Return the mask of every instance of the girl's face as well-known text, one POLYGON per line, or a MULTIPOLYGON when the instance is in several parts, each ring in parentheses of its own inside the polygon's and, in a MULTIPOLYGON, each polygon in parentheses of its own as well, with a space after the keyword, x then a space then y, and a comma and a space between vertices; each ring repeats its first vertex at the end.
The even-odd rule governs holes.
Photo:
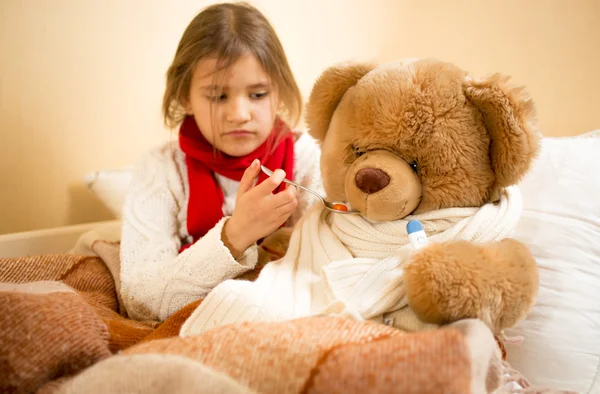
POLYGON ((209 59, 201 60, 197 65, 193 73, 188 101, 185 107, 187 115, 193 115, 202 134, 214 147, 228 155, 238 157, 251 153, 265 141, 271 132, 276 116, 276 109, 274 103, 278 103, 277 91, 270 84, 270 79, 256 58, 252 55, 244 55, 226 70, 220 70, 215 73, 216 65, 216 59, 209 59))

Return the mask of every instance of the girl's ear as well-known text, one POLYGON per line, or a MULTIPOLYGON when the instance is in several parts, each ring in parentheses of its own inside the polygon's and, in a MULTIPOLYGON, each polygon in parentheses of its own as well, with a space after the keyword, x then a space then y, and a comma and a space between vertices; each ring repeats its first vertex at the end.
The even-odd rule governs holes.
POLYGON ((181 103, 182 107, 183 107, 186 114, 187 115, 193 115, 193 112, 191 104, 189 99, 187 99, 181 103))
POLYGON ((345 63, 327 68, 320 76, 315 83, 308 100, 306 107, 306 119, 309 134, 318 140, 322 142, 327 132, 331 118, 334 112, 345 93, 348 89, 356 84, 362 77, 375 68, 375 64, 357 63, 345 63))

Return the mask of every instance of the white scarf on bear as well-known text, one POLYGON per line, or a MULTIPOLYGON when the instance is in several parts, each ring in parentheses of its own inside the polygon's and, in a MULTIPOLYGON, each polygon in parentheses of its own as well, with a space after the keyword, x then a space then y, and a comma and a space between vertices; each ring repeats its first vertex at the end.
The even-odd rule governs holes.
POLYGON ((413 219, 421 221, 430 242, 438 243, 455 240, 478 242, 498 241, 510 237, 518 222, 522 209, 521 195, 517 187, 505 188, 498 203, 489 203, 479 208, 449 208, 411 216, 392 222, 372 222, 358 215, 332 214, 320 204, 314 205, 298 224, 291 238, 287 254, 280 260, 264 267, 256 281, 228 280, 215 287, 183 325, 180 334, 184 336, 197 334, 225 324, 247 321, 276 321, 326 313, 345 313, 360 319, 379 319, 386 313, 399 310, 407 305, 403 281, 403 266, 408 262, 413 251, 407 235, 406 224, 413 219))

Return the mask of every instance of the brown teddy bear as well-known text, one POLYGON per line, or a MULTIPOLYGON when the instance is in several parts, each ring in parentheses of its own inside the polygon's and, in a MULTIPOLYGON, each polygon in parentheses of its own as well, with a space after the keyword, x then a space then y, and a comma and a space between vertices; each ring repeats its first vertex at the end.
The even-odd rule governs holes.
MULTIPOLYGON (((384 64, 344 64, 327 68, 315 83, 308 102, 306 116, 310 134, 322 145, 321 165, 325 191, 329 201, 346 201, 361 215, 353 215, 352 220, 357 231, 366 231, 365 226, 378 226, 379 234, 373 239, 372 248, 379 248, 387 225, 419 218, 429 236, 429 245, 408 255, 406 264, 394 269, 402 271, 403 290, 411 311, 424 323, 439 325, 465 318, 480 318, 496 333, 514 325, 528 313, 534 302, 538 287, 537 265, 526 246, 509 237, 518 220, 521 207, 519 191, 514 187, 528 170, 539 149, 540 137, 534 125, 534 106, 523 90, 509 86, 508 78, 498 75, 478 81, 453 64, 428 59, 384 64)), ((383 320, 405 329, 416 329, 414 324, 392 323, 395 317, 401 320, 408 309, 398 303, 397 311, 385 313, 383 320)), ((335 226, 335 217, 343 214, 329 213, 328 224, 335 226)))
POLYGON ((520 321, 532 307, 538 286, 537 265, 525 246, 509 238, 519 221, 522 205, 516 184, 525 173, 539 149, 540 138, 532 124, 534 108, 522 91, 508 87, 506 79, 498 76, 478 82, 453 65, 433 60, 421 60, 408 63, 397 62, 382 65, 348 64, 328 68, 315 83, 307 105, 308 130, 321 144, 321 171, 328 200, 347 202, 360 214, 333 212, 320 203, 314 204, 293 228, 276 232, 261 243, 261 260, 267 263, 237 279, 223 282, 210 292, 181 328, 180 335, 195 335, 230 323, 254 321, 280 321, 316 315, 339 315, 380 322, 408 331, 427 329, 466 318, 480 318, 496 334, 520 321), (413 248, 407 233, 407 224, 414 219, 421 222, 431 244, 419 249, 413 248))

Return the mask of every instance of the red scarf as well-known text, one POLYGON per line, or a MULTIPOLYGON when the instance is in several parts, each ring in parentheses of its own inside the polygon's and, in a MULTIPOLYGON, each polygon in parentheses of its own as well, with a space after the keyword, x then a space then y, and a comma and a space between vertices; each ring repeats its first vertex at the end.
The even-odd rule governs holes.
MULTIPOLYGON (((238 157, 229 156, 221 152, 215 152, 214 147, 205 138, 200 131, 193 117, 187 116, 180 127, 179 139, 180 147, 186 155, 186 162, 188 171, 189 197, 187 216, 187 230, 195 242, 207 233, 224 216, 222 209, 224 202, 224 195, 213 174, 217 173, 233 180, 240 181, 245 171, 255 159, 259 159, 261 164, 272 170, 279 168, 284 170, 288 179, 292 179, 293 175, 294 153, 294 140, 290 129, 283 121, 278 118, 271 133, 265 142, 255 150, 246 156, 238 157), (272 149, 278 135, 282 136, 276 147, 272 149)), ((262 171, 258 178, 258 184, 268 178, 262 171)), ((274 192, 278 192, 286 188, 283 182, 274 192)), ((181 250, 185 249, 191 245, 184 245, 181 250)))

